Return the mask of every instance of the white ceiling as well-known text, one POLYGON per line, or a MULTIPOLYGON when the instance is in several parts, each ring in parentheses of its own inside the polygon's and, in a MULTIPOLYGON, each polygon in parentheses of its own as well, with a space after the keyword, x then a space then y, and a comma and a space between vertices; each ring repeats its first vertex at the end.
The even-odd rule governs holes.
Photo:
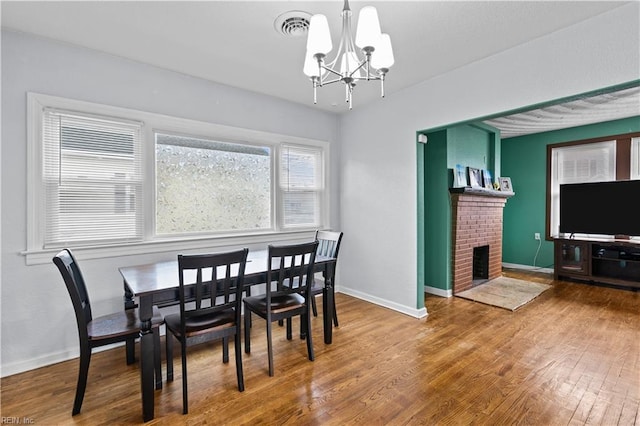
MULTIPOLYGON (((274 22, 280 14, 293 10, 326 14, 336 47, 340 29, 340 17, 343 1, 235 1, 1 1, 2 27, 63 41, 182 73, 311 106, 313 102, 311 83, 302 72, 306 41, 306 37, 287 37, 275 31, 274 22)), ((350 1, 355 29, 359 9, 372 3, 378 9, 382 30, 390 34, 394 48, 395 62, 385 82, 385 91, 389 94, 621 6, 629 2, 601 1, 368 1, 350 1)), ((318 107, 335 113, 346 110, 343 88, 333 84, 318 90, 318 107)), ((354 108, 369 102, 380 102, 378 82, 359 83, 354 92, 354 108)))

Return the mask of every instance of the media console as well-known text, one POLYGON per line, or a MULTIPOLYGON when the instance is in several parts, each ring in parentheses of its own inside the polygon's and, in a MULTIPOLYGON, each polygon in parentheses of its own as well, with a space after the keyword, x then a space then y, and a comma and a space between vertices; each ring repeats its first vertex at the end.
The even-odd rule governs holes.
POLYGON ((640 289, 640 242, 621 240, 584 240, 559 238, 554 240, 555 249, 554 278, 558 279, 562 277, 640 289))

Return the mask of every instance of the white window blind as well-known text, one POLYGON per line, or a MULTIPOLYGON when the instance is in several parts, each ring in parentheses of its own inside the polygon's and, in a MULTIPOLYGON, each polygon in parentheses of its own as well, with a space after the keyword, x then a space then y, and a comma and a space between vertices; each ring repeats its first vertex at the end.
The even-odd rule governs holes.
POLYGON ((637 138, 632 138, 631 145, 631 179, 640 179, 640 137, 635 137, 637 138))
POLYGON ((43 145, 44 228, 44 248, 81 245, 96 245, 110 243, 143 240, 142 196, 141 123, 109 118, 103 118, 58 110, 46 109, 43 114, 43 145))
POLYGON ((312 226, 320 226, 321 218, 321 201, 324 189, 323 162, 322 150, 318 148, 305 147, 289 145, 282 145, 280 159, 280 182, 283 227, 312 226))
POLYGON ((560 184, 591 182, 612 181, 616 179, 616 140, 553 148, 552 153, 551 188, 551 210, 550 215, 551 235, 559 235, 559 194, 560 184))

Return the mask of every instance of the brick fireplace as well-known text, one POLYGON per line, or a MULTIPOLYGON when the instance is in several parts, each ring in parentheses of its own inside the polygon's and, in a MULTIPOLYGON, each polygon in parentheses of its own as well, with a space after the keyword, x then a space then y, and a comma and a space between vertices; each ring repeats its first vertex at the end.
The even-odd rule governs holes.
POLYGON ((508 197, 512 196, 513 192, 504 192, 470 188, 451 188, 452 214, 452 279, 453 294, 469 289, 484 282, 502 276, 502 237, 503 209, 508 197))

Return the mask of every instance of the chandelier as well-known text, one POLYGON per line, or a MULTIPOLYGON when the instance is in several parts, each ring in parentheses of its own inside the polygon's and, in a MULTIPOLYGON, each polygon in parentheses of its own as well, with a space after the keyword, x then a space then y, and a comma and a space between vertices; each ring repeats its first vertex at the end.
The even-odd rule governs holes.
POLYGON ((341 81, 345 87, 345 99, 351 110, 353 105, 352 97, 353 90, 358 81, 380 81, 381 97, 384 97, 384 85, 385 77, 394 62, 390 36, 381 32, 377 11, 374 6, 366 6, 359 11, 358 25, 354 42, 351 29, 351 12, 348 0, 345 0, 341 15, 342 19, 342 30, 339 47, 333 59, 327 61, 327 55, 333 47, 327 19, 324 15, 316 14, 311 17, 308 34, 305 59, 303 71, 312 80, 314 104, 317 104, 317 88, 341 81))

